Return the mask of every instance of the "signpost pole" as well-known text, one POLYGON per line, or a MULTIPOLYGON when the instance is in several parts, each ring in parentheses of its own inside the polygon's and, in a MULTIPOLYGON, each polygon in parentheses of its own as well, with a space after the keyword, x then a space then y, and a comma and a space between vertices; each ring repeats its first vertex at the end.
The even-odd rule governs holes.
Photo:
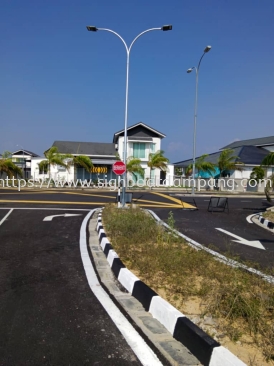
MULTIPOLYGON (((118 174, 118 195, 117 193, 118 208, 122 207, 121 206, 121 197, 120 193, 121 185, 121 175, 125 174, 126 170, 126 165, 121 161, 116 161, 112 166, 112 170, 117 176, 118 174)), ((124 204, 122 201, 122 206, 123 208, 124 204)))
POLYGON ((120 189, 121 177, 119 174, 118 179, 118 208, 122 207, 121 206, 120 189))

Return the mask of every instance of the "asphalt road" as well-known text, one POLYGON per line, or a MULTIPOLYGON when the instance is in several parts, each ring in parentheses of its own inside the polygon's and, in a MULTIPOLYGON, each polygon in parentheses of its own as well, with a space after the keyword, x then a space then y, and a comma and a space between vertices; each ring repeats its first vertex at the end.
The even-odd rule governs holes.
MULTIPOLYGON (((195 196, 198 209, 194 211, 188 210, 182 210, 181 200, 178 194, 174 193, 144 191, 144 192, 133 192, 133 202, 144 208, 152 209, 162 220, 167 220, 169 212, 172 211, 176 222, 175 225, 178 230, 192 239, 206 246, 210 246, 221 253, 225 253, 230 252, 231 255, 237 256, 246 261, 251 261, 254 266, 257 264, 262 268, 273 267, 274 253, 274 234, 254 224, 249 223, 246 219, 249 215, 259 212, 264 211, 269 205, 263 196, 256 198, 252 198, 247 196, 237 197, 229 196, 228 200, 229 212, 217 212, 211 213, 207 211, 210 196, 195 196), (217 230, 217 228, 224 230, 245 240, 250 241, 259 241, 265 249, 260 249, 237 242, 235 242, 236 238, 226 233, 217 230)), ((117 192, 98 189, 88 190, 90 191, 80 189, 72 190, 23 190, 19 192, 15 190, 0 190, 0 207, 35 207, 52 208, 56 207, 65 208, 84 209, 88 210, 97 207, 101 207, 108 203, 115 202, 117 192)), ((181 198, 190 204, 193 204, 192 199, 188 194, 181 198)))
MULTIPOLYGON (((256 264, 261 268, 273 268, 274 258, 274 231, 273 233, 257 225, 247 221, 248 216, 265 210, 269 205, 265 199, 259 198, 229 197, 228 202, 229 212, 208 212, 208 208, 210 197, 195 197, 198 210, 167 209, 155 208, 153 210, 162 220, 167 221, 171 210, 175 220, 176 229, 190 238, 201 244, 218 251, 223 254, 228 253, 241 259, 256 264), (217 230, 218 227, 230 233, 249 241, 260 241, 265 250, 252 247, 252 246, 236 242, 236 238, 221 231, 217 230)), ((185 200, 191 202, 190 198, 186 196, 185 200)))
MULTIPOLYGON (((0 338, 0 365, 7 366, 28 365, 82 365, 86 364, 101 365, 140 365, 139 361, 101 305, 90 290, 79 253, 79 235, 81 223, 87 212, 94 208, 103 206, 109 202, 115 202, 116 193, 107 191, 89 191, 27 190, 19 192, 5 189, 0 191, 0 338), (45 216, 60 215, 65 213, 78 215, 68 217, 58 216, 49 221, 43 221, 45 216)), ((268 205, 265 199, 259 198, 228 197, 229 212, 208 212, 209 196, 196 196, 197 210, 184 210, 179 197, 157 192, 134 192, 133 201, 142 207, 151 209, 162 219, 167 221, 169 212, 173 212, 176 228, 184 234, 203 245, 212 247, 222 253, 229 252, 245 260, 258 263, 262 268, 272 267, 274 258, 274 234, 246 220, 247 216, 265 210, 268 205), (236 237, 226 234, 230 233, 249 241, 259 240, 265 249, 259 249, 234 241, 236 237), (216 229, 221 227, 226 233, 216 229)), ((190 196, 185 196, 183 201, 192 203, 190 196)))
POLYGON ((54 218, 50 221, 42 221, 46 216, 63 214, 68 211, 31 209, 23 210, 17 210, 1 209, 0 214, 0 338, 0 365, 9 366, 53 365, 58 366, 67 365, 142 365, 139 361, 125 340, 92 292, 89 287, 79 252, 79 239, 80 227, 86 212, 80 211, 69 211, 70 214, 80 215, 67 217, 59 216, 54 218))

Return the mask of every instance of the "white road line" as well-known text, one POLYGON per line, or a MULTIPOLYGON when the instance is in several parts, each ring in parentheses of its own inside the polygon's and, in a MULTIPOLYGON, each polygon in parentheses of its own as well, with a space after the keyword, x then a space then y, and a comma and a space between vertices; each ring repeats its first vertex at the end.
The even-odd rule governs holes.
POLYGON ((70 211, 90 211, 90 209, 77 209, 61 208, 41 208, 37 207, 33 208, 34 207, 29 208, 15 207, 16 208, 0 207, 0 211, 1 209, 3 210, 12 209, 19 210, 50 210, 55 211, 53 210, 70 211))
POLYGON ((4 217, 0 222, 0 227, 1 225, 11 213, 12 213, 13 209, 10 209, 10 210, 4 217))
POLYGON ((259 214, 252 214, 248 216, 247 215, 246 219, 249 223, 253 224, 252 217, 257 215, 259 214))
POLYGON ((244 200, 240 201, 241 202, 253 202, 251 201, 242 201, 244 200))
POLYGON ((120 331, 133 351, 144 366, 163 366, 159 359, 129 322, 116 306, 101 286, 96 275, 88 253, 86 237, 86 229, 88 221, 91 216, 96 209, 92 209, 86 216, 82 223, 80 231, 80 251, 83 264, 89 285, 94 294, 102 305, 120 331))

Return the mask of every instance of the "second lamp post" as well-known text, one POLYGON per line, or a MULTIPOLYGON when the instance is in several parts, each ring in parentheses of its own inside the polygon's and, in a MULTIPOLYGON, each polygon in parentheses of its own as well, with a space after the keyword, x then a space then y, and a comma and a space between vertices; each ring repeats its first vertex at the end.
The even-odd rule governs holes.
POLYGON ((193 180, 192 191, 192 195, 196 194, 195 193, 195 173, 196 147, 196 128, 197 116, 198 96, 198 82, 199 70, 201 62, 205 54, 209 52, 211 48, 212 47, 208 45, 204 50, 204 52, 200 59, 197 67, 188 68, 187 73, 191 73, 195 68, 196 74, 196 78, 195 97, 194 116, 194 125, 193 144, 193 161, 192 172, 193 180))

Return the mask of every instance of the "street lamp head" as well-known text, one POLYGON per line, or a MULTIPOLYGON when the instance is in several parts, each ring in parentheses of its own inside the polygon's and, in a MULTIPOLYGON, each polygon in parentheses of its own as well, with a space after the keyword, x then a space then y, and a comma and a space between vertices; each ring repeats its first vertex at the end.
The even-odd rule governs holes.
POLYGON ((98 29, 97 27, 93 26, 86 26, 87 30, 90 31, 96 32, 98 29))
POLYGON ((172 30, 172 25, 166 25, 162 26, 161 30, 166 31, 172 30))
POLYGON ((210 45, 206 46, 206 48, 204 49, 204 53, 206 53, 210 51, 211 50, 211 46, 210 45))
POLYGON ((190 67, 187 71, 187 73, 191 73, 194 68, 193 66, 191 69, 190 67))

